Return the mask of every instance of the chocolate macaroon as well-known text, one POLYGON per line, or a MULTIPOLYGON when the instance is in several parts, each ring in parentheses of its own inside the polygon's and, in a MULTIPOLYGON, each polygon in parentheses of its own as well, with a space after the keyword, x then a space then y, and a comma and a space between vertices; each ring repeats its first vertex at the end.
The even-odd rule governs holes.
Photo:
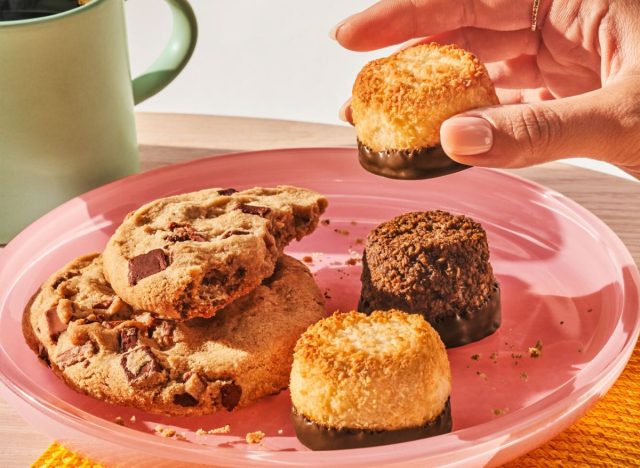
POLYGON ((431 43, 416 46, 402 50, 388 57, 369 62, 358 75, 353 87, 351 109, 358 140, 359 161, 364 168, 373 173, 390 178, 405 179, 419 179, 436 177, 461 170, 467 167, 449 159, 440 146, 440 127, 443 122, 454 115, 476 108, 498 104, 498 100, 492 83, 485 68, 473 54, 455 46, 431 43))
POLYGON ((445 348, 437 333, 421 316, 397 311, 383 311, 368 315, 356 312, 337 313, 310 326, 297 342, 294 353, 290 385, 292 404, 292 418, 298 439, 311 450, 333 450, 384 445, 414 440, 450 432, 452 425, 450 404, 451 382, 450 366, 445 348))
POLYGON ((393 309, 420 314, 437 330, 446 347, 451 348, 479 340, 495 332, 501 324, 500 290, 489 261, 489 251, 486 233, 479 223, 466 216, 455 215, 442 211, 428 211, 403 214, 376 227, 368 236, 363 258, 362 287, 358 310, 365 312, 393 309))

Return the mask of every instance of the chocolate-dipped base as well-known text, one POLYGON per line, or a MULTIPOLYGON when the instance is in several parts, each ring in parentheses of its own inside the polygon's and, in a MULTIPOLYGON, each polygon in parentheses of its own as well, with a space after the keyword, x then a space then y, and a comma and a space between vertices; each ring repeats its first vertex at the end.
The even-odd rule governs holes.
POLYGON ((411 150, 397 150, 375 151, 365 145, 358 140, 359 161, 362 167, 372 173, 389 178, 400 179, 425 179, 438 177, 463 170, 469 167, 450 159, 442 149, 441 145, 411 150))
MULTIPOLYGON (((501 326, 501 309, 500 288, 498 283, 494 283, 492 292, 487 301, 480 308, 445 316, 431 316, 428 312, 428 304, 425 304, 425 312, 415 311, 406 311, 410 313, 420 313, 434 328, 439 334, 446 348, 452 348, 472 343, 492 334, 501 326)), ((374 308, 361 296, 358 306, 358 310, 368 313, 378 310, 386 310, 378 304, 374 308)), ((388 307, 389 309, 402 308, 395 304, 388 307)))
POLYGON ((500 327, 501 321, 501 305, 500 288, 497 282, 495 283, 491 294, 487 301, 480 308, 449 316, 432 318, 425 317, 439 334, 443 342, 447 348, 452 348, 468 344, 484 338, 492 334, 500 327))
POLYGON ((301 443, 310 449, 319 451, 326 450, 337 450, 387 445, 425 438, 447 433, 451 431, 452 425, 450 402, 448 399, 443 410, 434 420, 423 426, 390 430, 375 431, 371 430, 342 428, 338 429, 330 428, 316 423, 297 413, 294 407, 292 410, 292 419, 297 436, 301 443))

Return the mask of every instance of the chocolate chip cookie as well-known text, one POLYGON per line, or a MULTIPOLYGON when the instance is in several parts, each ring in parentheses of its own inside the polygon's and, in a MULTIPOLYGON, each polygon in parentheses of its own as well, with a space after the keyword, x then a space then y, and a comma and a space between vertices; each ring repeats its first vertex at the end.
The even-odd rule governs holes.
POLYGON ((323 299, 309 271, 303 264, 288 256, 281 257, 275 267, 275 272, 252 291, 218 312, 214 317, 179 321, 163 320, 149 312, 142 312, 124 303, 114 292, 102 274, 102 258, 98 253, 76 259, 49 279, 26 308, 22 326, 28 344, 50 368, 72 388, 101 400, 166 415, 200 415, 245 406, 266 395, 277 393, 288 386, 294 346, 298 338, 309 325, 324 317, 323 299))
POLYGON ((310 190, 287 186, 280 186, 273 188, 257 188, 241 191, 230 189, 210 189, 156 200, 129 214, 110 240, 104 252, 105 275, 120 298, 140 310, 153 310, 159 317, 183 320, 195 317, 210 317, 237 298, 247 294, 273 273, 277 260, 286 245, 294 239, 300 239, 314 230, 327 205, 326 197, 310 190))

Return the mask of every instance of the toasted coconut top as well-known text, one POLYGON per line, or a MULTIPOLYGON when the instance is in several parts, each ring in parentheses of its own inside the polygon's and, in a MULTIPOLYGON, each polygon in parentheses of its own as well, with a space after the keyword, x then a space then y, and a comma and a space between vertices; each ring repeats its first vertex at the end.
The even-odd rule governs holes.
POLYGON ((358 138, 365 145, 376 151, 395 149, 404 149, 408 150, 435 146, 440 143, 439 130, 443 121, 456 114, 475 108, 498 104, 498 100, 492 83, 485 68, 473 54, 455 46, 429 43, 402 50, 388 57, 369 62, 358 75, 353 87, 352 112, 358 138))

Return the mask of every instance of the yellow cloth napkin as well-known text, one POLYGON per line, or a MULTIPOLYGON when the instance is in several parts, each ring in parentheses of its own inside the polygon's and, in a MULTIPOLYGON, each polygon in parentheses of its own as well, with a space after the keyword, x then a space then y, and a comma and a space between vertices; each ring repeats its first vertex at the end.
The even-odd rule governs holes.
MULTIPOLYGON (((640 344, 636 344, 634 352, 626 368, 618 380, 604 398, 600 401, 579 421, 547 443, 504 466, 510 468, 522 467, 579 466, 589 467, 600 466, 618 466, 625 467, 640 466, 640 344)), ((32 468, 68 467, 81 468, 107 468, 66 449, 55 442, 33 463, 32 468)))
POLYGON ((88 459, 77 454, 54 442, 31 466, 34 468, 61 468, 65 467, 82 468, 105 468, 103 465, 97 464, 88 459))

